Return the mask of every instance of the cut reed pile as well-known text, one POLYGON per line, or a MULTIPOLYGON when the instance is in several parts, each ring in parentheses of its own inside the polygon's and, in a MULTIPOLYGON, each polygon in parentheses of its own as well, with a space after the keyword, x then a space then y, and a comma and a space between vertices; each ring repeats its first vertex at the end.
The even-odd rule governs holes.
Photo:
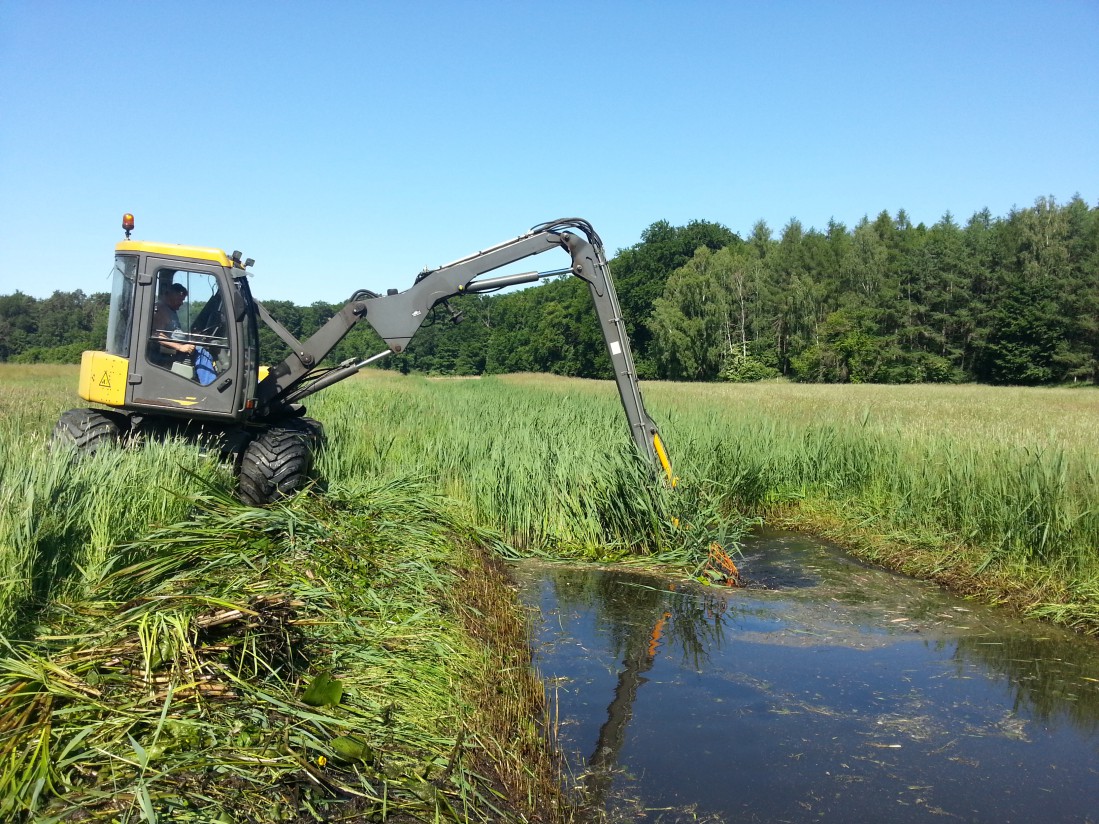
POLYGON ((80 599, 53 598, 39 613, 37 629, 22 640, 6 640, 0 670, 0 812, 5 820, 287 821, 348 820, 564 821, 570 816, 540 732, 530 715, 542 697, 515 639, 521 625, 509 600, 488 596, 477 549, 489 539, 452 518, 444 501, 407 482, 389 482, 300 496, 288 504, 263 510, 245 508, 214 487, 194 499, 192 516, 119 547, 80 599), (476 590, 478 611, 457 599, 476 590))

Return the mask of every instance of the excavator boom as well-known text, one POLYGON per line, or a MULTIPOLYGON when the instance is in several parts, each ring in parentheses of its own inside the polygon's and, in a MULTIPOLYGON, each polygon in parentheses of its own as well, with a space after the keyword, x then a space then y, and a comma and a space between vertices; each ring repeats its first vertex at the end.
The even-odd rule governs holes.
POLYGON ((457 295, 482 292, 568 272, 588 284, 613 368, 616 384, 634 442, 642 454, 671 478, 671 468, 658 428, 645 409, 625 326, 601 240, 589 223, 579 218, 567 218, 538 225, 525 234, 440 267, 422 272, 410 289, 381 296, 367 291, 359 292, 311 338, 301 344, 283 332, 260 307, 262 318, 290 343, 294 353, 274 368, 258 388, 261 405, 273 410, 295 402, 358 371, 369 359, 318 374, 315 367, 359 321, 366 320, 386 343, 389 352, 402 353, 435 306, 457 295), (547 273, 534 272, 477 280, 483 274, 553 249, 563 249, 571 256, 571 267, 547 273))

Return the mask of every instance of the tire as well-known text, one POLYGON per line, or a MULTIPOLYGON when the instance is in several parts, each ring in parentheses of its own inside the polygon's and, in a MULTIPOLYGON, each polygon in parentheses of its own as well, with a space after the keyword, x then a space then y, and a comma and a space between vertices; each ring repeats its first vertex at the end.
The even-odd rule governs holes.
POLYGON ((55 445, 75 447, 81 453, 91 455, 104 448, 116 445, 121 441, 124 431, 116 417, 95 409, 73 409, 63 413, 53 431, 52 440, 55 445))
POLYGON ((289 428, 297 429, 305 435, 311 452, 314 456, 324 448, 327 442, 326 435, 323 425, 320 421, 307 417, 300 417, 284 424, 289 428))
POLYGON ((266 429, 250 442, 243 452, 239 466, 237 498, 244 503, 253 506, 262 506, 295 495, 309 480, 315 450, 323 440, 323 429, 317 421, 310 421, 315 427, 303 422, 310 419, 294 419, 266 429))

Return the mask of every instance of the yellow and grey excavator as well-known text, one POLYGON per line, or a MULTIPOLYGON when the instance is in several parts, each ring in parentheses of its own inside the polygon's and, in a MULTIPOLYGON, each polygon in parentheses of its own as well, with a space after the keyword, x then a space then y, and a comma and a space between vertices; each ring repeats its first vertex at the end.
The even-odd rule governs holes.
POLYGON ((84 400, 107 407, 65 411, 54 431, 54 439, 90 453, 109 443, 126 442, 167 431, 195 435, 217 443, 223 457, 233 461, 240 500, 257 506, 296 493, 309 477, 315 451, 323 443, 323 427, 306 415, 301 400, 356 373, 372 361, 403 351, 432 310, 456 295, 481 293, 564 274, 572 274, 588 283, 613 367, 616 383, 635 445, 654 467, 671 478, 669 459, 657 427, 645 410, 623 321, 601 240, 587 221, 571 218, 540 224, 526 234, 434 269, 422 271, 407 291, 389 290, 385 296, 361 289, 309 339, 300 342, 252 297, 247 279, 254 260, 218 249, 132 240, 133 215, 122 218, 126 239, 117 243, 105 351, 83 352, 78 393, 84 400), (358 322, 366 320, 389 348, 372 356, 323 367, 322 361, 358 322), (489 272, 552 249, 565 250, 572 260, 566 268, 477 279, 489 272), (265 323, 290 347, 292 354, 271 368, 260 365, 258 324, 265 323))

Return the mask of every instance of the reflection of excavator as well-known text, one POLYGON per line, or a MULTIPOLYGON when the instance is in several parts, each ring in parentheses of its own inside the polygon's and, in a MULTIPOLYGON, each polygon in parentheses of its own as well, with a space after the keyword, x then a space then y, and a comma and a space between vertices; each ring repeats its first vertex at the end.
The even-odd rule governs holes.
POLYGON ((624 324, 601 241, 588 222, 569 218, 540 225, 526 234, 419 275, 407 291, 391 290, 384 296, 362 289, 308 340, 299 341, 251 297, 246 270, 254 261, 216 249, 130 240, 134 217, 127 214, 122 221, 127 238, 116 245, 106 351, 83 353, 79 396, 110 409, 74 409, 63 414, 53 435, 91 453, 106 443, 140 437, 159 429, 186 431, 193 426, 219 441, 223 454, 233 458, 239 481, 239 496, 247 503, 262 504, 296 492, 306 480, 323 434, 319 423, 304 416, 303 398, 350 376, 386 354, 402 352, 433 309, 456 295, 486 292, 561 274, 572 274, 589 284, 633 440, 642 454, 671 478, 670 464, 658 430, 644 408, 624 324), (389 347, 374 356, 326 368, 319 365, 354 326, 365 319, 389 347), (552 272, 530 272, 477 280, 478 276, 554 248, 568 252, 572 265, 552 272), (258 323, 266 323, 290 348, 293 354, 270 369, 259 366, 258 323))
POLYGON ((710 645, 721 646, 723 621, 729 603, 723 596, 710 594, 689 596, 669 595, 676 589, 673 585, 667 590, 651 588, 646 594, 658 596, 643 604, 634 605, 641 611, 660 610, 646 637, 647 623, 640 620, 626 620, 621 622, 629 631, 623 642, 623 655, 612 699, 607 708, 607 716, 599 731, 584 779, 584 790, 589 804, 596 808, 603 808, 612 787, 639 690, 665 644, 678 648, 698 666, 708 658, 710 645))
MULTIPOLYGON (((601 727, 593 752, 588 762, 589 771, 585 777, 585 790, 590 800, 602 807, 609 792, 618 763, 619 754, 625 741, 626 731, 633 714, 633 708, 640 686, 645 680, 644 676, 652 667, 659 649, 666 624, 673 616, 666 609, 654 624, 645 647, 641 648, 638 637, 630 638, 635 648, 627 648, 622 662, 612 700, 607 709, 607 719, 601 727)), ((640 629, 645 626, 639 622, 636 626, 640 629)))

